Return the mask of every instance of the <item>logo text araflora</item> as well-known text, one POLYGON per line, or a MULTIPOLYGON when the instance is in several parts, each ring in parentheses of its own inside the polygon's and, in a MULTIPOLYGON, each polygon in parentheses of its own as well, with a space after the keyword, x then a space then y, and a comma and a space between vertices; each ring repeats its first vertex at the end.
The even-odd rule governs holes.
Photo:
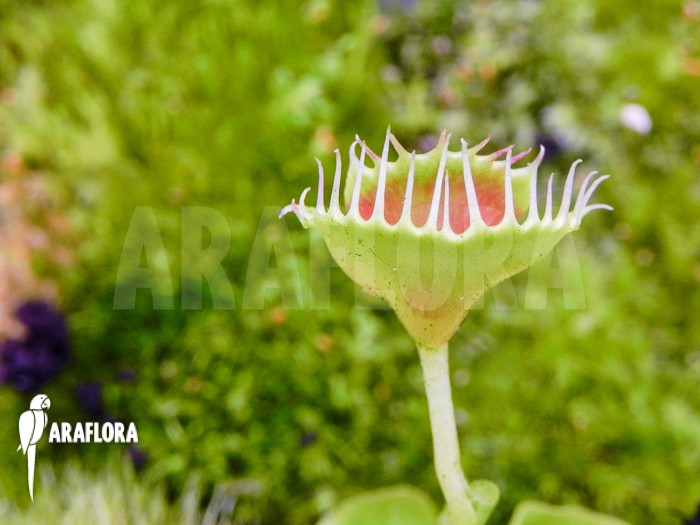
POLYGON ((103 422, 105 423, 94 422, 76 423, 74 426, 66 422, 56 423, 52 423, 49 435, 49 443, 138 443, 138 436, 136 427, 132 421, 128 426, 121 422, 103 422))
MULTIPOLYGON (((48 440, 50 444, 61 443, 73 444, 92 443, 138 443, 138 433, 134 423, 112 422, 77 422, 73 424, 68 422, 53 422, 50 427, 48 440)), ((47 395, 39 394, 32 399, 28 410, 22 413, 19 420, 19 428, 20 444, 17 449, 27 456, 28 468, 28 485, 30 498, 33 502, 33 494, 36 451, 36 445, 41 439, 48 422, 48 416, 45 411, 51 407, 51 403, 47 395)))

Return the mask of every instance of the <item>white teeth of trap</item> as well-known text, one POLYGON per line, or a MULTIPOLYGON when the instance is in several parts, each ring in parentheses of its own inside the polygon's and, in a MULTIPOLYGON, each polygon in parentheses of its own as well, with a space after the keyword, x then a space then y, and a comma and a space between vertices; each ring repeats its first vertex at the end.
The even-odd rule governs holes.
POLYGON ((357 135, 355 135, 356 141, 362 145, 366 148, 367 154, 372 160, 375 164, 380 160, 379 156, 368 147, 367 146, 365 142, 357 135))
POLYGON ((540 221, 539 215, 537 194, 538 178, 538 173, 539 167, 544 157, 545 151, 544 146, 540 146, 540 150, 536 158, 531 165, 530 195, 529 210, 526 224, 532 224, 540 221))
POLYGON ((574 207, 574 220, 578 222, 581 215, 582 210, 585 204, 584 201, 586 190, 590 181, 594 176, 599 173, 596 171, 592 171, 587 175, 582 184, 579 190, 576 201, 574 207))
POLYGON ((558 227, 564 226, 569 216, 569 213, 572 196, 573 186, 576 167, 583 161, 579 159, 572 164, 568 173, 563 192, 561 205, 554 224, 558 227))
POLYGON ((415 165, 415 150, 411 154, 411 158, 407 181, 402 213, 400 221, 405 222, 411 221, 412 225, 412 218, 411 214, 412 210, 412 201, 414 181, 415 165))
POLYGON ((528 155, 532 150, 532 148, 527 148, 529 149, 525 150, 518 154, 511 158, 511 165, 516 163, 520 160, 528 155))
POLYGON ((386 182, 388 166, 388 161, 390 138, 390 132, 388 129, 386 136, 382 152, 382 156, 380 162, 379 174, 374 206, 372 217, 375 220, 384 220, 385 196, 386 182))
POLYGON ((341 212, 339 203, 340 183, 341 176, 342 164, 340 153, 338 149, 335 150, 336 162, 336 168, 334 176, 331 198, 329 208, 329 212, 335 214, 340 214, 341 212))
POLYGON ((348 217, 357 217, 359 214, 359 205, 361 188, 365 164, 365 157, 367 149, 364 143, 362 143, 362 149, 358 166, 356 176, 348 217))
POLYGON ((449 179, 449 175, 450 174, 446 173, 445 178, 445 191, 444 198, 443 217, 443 221, 442 230, 444 231, 453 232, 450 222, 450 194, 449 179))
MULTIPOLYGON (((466 141, 462 138, 462 150, 463 170, 468 209, 470 218, 470 225, 483 224, 472 174, 468 153, 468 147, 466 141)), ((475 151, 477 151, 486 144, 483 140, 482 143, 476 146, 475 151)), ((485 140, 488 141, 489 137, 485 140)))
POLYGON ((503 221, 513 224, 517 224, 514 207, 514 200, 512 182, 512 174, 511 163, 513 146, 510 146, 507 150, 506 154, 504 194, 504 212, 503 221))
MULTIPOLYGON (((531 150, 513 156, 513 146, 508 147, 495 154, 506 154, 504 173, 504 221, 520 227, 552 224, 556 227, 577 227, 589 212, 600 209, 613 210, 606 204, 588 204, 600 184, 610 177, 606 174, 595 179, 596 171, 589 173, 584 180, 574 201, 573 197, 576 169, 582 161, 578 160, 572 164, 566 178, 557 215, 553 217, 554 197, 553 192, 554 174, 549 178, 546 191, 544 215, 540 217, 537 197, 538 172, 546 150, 542 145, 537 156, 530 165, 529 211, 526 221, 520 225, 515 216, 513 185, 513 165, 531 150)), ((379 171, 372 220, 386 222, 384 214, 387 179, 389 168, 389 144, 393 144, 400 157, 408 154, 388 128, 380 158, 357 136, 350 148, 351 167, 358 166, 351 199, 346 217, 362 221, 359 209, 366 157, 370 157, 379 167, 379 171), (361 145, 361 153, 358 161, 356 150, 357 145, 361 145)), ((442 147, 440 161, 427 222, 422 228, 454 233, 451 224, 449 209, 451 197, 446 165, 449 148, 450 135, 443 131, 437 145, 442 147), (443 218, 442 224, 437 224, 442 200, 443 218)), ((475 154, 484 147, 491 137, 487 138, 470 150, 465 140, 461 140, 462 166, 470 227, 484 224, 480 209, 469 157, 470 153, 475 154)), ((331 213, 336 216, 343 216, 339 203, 342 166, 340 151, 335 149, 336 165, 329 208, 325 210, 324 173, 322 163, 317 158, 318 170, 318 189, 316 212, 320 215, 331 213)), ((413 195, 415 186, 416 154, 414 150, 411 155, 400 222, 413 225, 412 218, 413 195)), ((306 188, 297 203, 293 201, 281 210, 280 217, 289 212, 295 213, 300 219, 309 217, 309 212, 303 201, 310 189, 306 188)))
POLYGON ((317 205, 316 205, 318 213, 325 213, 325 206, 324 199, 325 201, 324 190, 324 173, 322 164, 320 160, 316 158, 319 173, 318 178, 318 186, 317 205))
POLYGON ((437 222, 439 211, 440 198, 443 190, 442 187, 445 173, 447 153, 449 146, 450 135, 448 133, 445 138, 435 186, 429 216, 426 224, 430 229, 437 230, 437 222))
POLYGON ((595 205, 588 206, 583 210, 582 217, 582 218, 592 211, 599 209, 603 209, 611 211, 615 210, 614 209, 613 207, 606 204, 597 204, 595 205))
POLYGON ((548 183, 546 196, 545 203, 545 211, 544 216, 541 221, 542 224, 550 224, 552 221, 553 194, 553 184, 554 174, 551 174, 548 183))
POLYGON ((599 209, 604 209, 613 210, 613 208, 609 206, 604 204, 600 204, 589 206, 587 204, 592 196, 599 185, 610 177, 609 175, 604 175, 597 178, 591 185, 587 190, 583 198, 583 207, 580 212, 579 223, 589 212, 599 209))
POLYGON ((491 138, 491 136, 489 135, 474 147, 473 150, 474 154, 478 153, 482 149, 487 145, 491 138))

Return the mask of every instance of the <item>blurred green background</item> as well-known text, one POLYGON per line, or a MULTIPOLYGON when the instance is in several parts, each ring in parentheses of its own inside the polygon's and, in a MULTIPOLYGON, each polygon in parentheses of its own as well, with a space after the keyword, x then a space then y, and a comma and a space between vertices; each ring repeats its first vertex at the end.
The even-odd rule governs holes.
MULTIPOLYGON (((36 507, 28 506, 25 458, 17 452, 16 421, 32 394, 0 385, 0 518, 3 523, 55 523, 99 487, 106 509, 130 508, 147 523, 173 523, 184 499, 193 524, 213 504, 235 524, 307 525, 340 500, 365 490, 400 483, 417 485, 442 502, 432 465, 430 431, 417 354, 393 313, 360 294, 339 269, 330 269, 331 291, 312 304, 309 290, 327 274, 309 261, 331 265, 322 242, 291 220, 277 221, 276 212, 316 179, 315 155, 330 169, 335 146, 345 155, 356 132, 378 150, 387 125, 409 148, 429 148, 443 127, 473 143, 491 134, 493 147, 547 145, 549 153, 542 173, 565 174, 573 159, 613 176, 596 195, 616 211, 592 214, 556 255, 487 295, 482 309, 471 312, 451 347, 454 393, 465 468, 470 477, 494 479, 504 493, 491 523, 505 523, 517 502, 529 497, 553 503, 577 503, 640 524, 676 524, 694 513, 700 494, 700 107, 700 1, 546 0, 456 2, 311 0, 304 2, 120 0, 0 0, 0 187, 22 196, 3 200, 0 221, 3 243, 22 242, 29 231, 44 240, 24 251, 27 267, 44 288, 25 276, 0 297, 7 307, 50 287, 69 324, 71 361, 42 391, 52 398, 51 420, 117 419, 138 424, 139 447, 40 445, 36 507), (211 206, 227 219, 211 236, 232 241, 224 265, 235 296, 235 309, 216 309, 218 288, 205 286, 204 308, 184 308, 179 296, 190 266, 181 260, 181 214, 184 206, 211 206), (175 308, 154 309, 150 292, 139 293, 135 310, 113 309, 116 274, 135 207, 150 206, 163 240, 164 256, 148 263, 174 291, 175 308), (584 308, 568 309, 560 290, 548 290, 550 266, 585 284, 584 308), (524 289, 546 296, 546 310, 524 308, 524 289), (18 216, 29 226, 17 235, 18 216), (46 194, 30 191, 38 180, 46 194)), ((124 516, 113 523, 139 523, 124 516)))

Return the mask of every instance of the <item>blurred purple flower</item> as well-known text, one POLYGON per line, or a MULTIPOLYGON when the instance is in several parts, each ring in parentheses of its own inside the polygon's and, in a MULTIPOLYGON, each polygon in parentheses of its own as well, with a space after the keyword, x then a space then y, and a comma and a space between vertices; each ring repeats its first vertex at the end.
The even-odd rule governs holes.
POLYGON ((127 367, 120 369, 117 373, 116 377, 118 381, 125 383, 130 383, 138 381, 138 374, 134 369, 127 367))
POLYGON ((8 339, 0 343, 0 383, 8 384, 23 392, 35 392, 52 380, 60 373, 70 359, 68 330, 65 315, 52 305, 43 301, 29 301, 21 306, 16 313, 16 318, 26 327, 26 336, 22 339, 8 339))
POLYGON ((301 448, 305 448, 315 443, 318 439, 317 433, 312 432, 306 432, 301 435, 299 440, 299 444, 301 448))
POLYGON ((647 134, 651 131, 653 124, 651 117, 647 109, 643 106, 639 104, 630 104, 632 103, 623 105, 620 109, 619 118, 623 125, 639 134, 647 134))
POLYGON ((137 472, 141 471, 145 466, 148 461, 148 456, 144 450, 136 446, 132 445, 128 447, 128 453, 134 467, 137 472))
POLYGON ((565 147, 562 141, 553 135, 545 133, 537 135, 536 142, 537 143, 545 147, 545 151, 544 162, 551 162, 560 157, 565 147))
POLYGON ((424 151, 429 151, 436 147, 438 143, 438 135, 432 134, 427 134, 419 137, 418 142, 418 147, 424 151))
POLYGON ((75 390, 75 394, 78 401, 83 407, 89 416, 97 420, 101 420, 104 415, 104 405, 103 400, 102 385, 97 382, 86 382, 76 386, 75 390))
POLYGON ((695 515, 689 519, 685 521, 685 525, 700 525, 700 504, 695 515))
POLYGON ((380 0, 380 8, 383 13, 387 13, 392 14, 396 12, 407 14, 413 14, 416 10, 417 4, 417 0, 380 0))

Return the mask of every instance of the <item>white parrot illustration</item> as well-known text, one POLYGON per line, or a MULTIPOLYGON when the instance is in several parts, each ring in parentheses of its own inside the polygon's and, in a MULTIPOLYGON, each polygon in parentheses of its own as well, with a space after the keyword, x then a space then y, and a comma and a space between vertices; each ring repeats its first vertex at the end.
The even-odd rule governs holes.
POLYGON ((19 426, 20 444, 17 450, 21 450, 27 456, 28 464, 28 484, 30 497, 33 503, 33 491, 36 448, 36 444, 41 438, 49 419, 43 409, 49 409, 51 405, 49 398, 43 394, 38 394, 30 402, 30 409, 22 413, 19 420, 19 426))

